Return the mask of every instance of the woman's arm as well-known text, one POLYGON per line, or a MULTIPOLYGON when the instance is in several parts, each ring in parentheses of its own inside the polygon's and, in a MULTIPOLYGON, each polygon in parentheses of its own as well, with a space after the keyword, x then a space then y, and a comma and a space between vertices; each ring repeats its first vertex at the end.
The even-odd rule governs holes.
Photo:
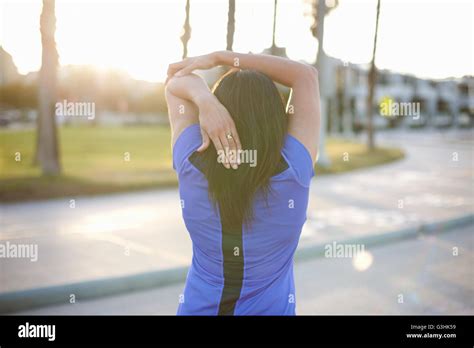
POLYGON ((291 96, 287 108, 289 119, 289 134, 298 139, 308 150, 314 163, 316 161, 320 127, 320 105, 318 75, 316 69, 306 64, 275 56, 254 54, 243 54, 226 51, 219 51, 207 55, 190 58, 171 65, 168 72, 169 76, 183 76, 197 69, 208 69, 220 65, 225 65, 243 69, 253 69, 265 74, 275 81, 292 88, 291 96))
MULTIPOLYGON (((182 77, 172 77, 167 80, 166 89, 166 95, 170 120, 172 131, 173 144, 184 129, 188 126, 199 122, 203 139, 203 142, 198 151, 204 151, 209 145, 211 139, 218 153, 223 150, 225 155, 228 153, 224 149, 236 151, 241 149, 240 142, 233 120, 225 108, 211 92, 203 79, 193 73, 182 77), (226 136, 229 134, 233 135, 230 139, 226 136)), ((230 163, 227 158, 223 164, 226 168, 237 168, 238 163, 230 163)))
POLYGON ((307 82, 314 82, 316 75, 316 69, 309 65, 288 59, 269 55, 257 54, 243 54, 226 51, 219 51, 214 53, 217 64, 222 65, 231 66, 242 69, 247 69, 256 70, 266 75, 276 82, 277 82, 288 87, 293 87, 299 83, 308 80, 307 82))
POLYGON ((166 90, 172 94, 178 97, 192 102, 196 105, 203 105, 206 101, 211 100, 213 96, 204 80, 198 76, 194 74, 190 74, 182 77, 173 77, 168 80, 166 86, 166 90))
POLYGON ((268 76, 273 80, 284 85, 292 88, 287 107, 287 113, 289 118, 288 129, 289 134, 295 137, 306 147, 310 154, 314 165, 317 158, 317 153, 319 141, 320 123, 320 102, 318 78, 317 70, 309 65, 284 58, 266 55, 252 54, 242 54, 225 51, 216 53, 216 59, 218 64, 227 65, 231 65, 245 69, 252 69, 263 73, 268 76))
MULTIPOLYGON (((168 108, 168 114, 171 128, 172 142, 172 147, 179 136, 184 129, 192 124, 195 124, 199 122, 198 118, 199 112, 198 108, 194 102, 190 99, 179 96, 178 91, 172 92, 171 84, 167 83, 165 90, 166 101, 168 108)), ((178 78, 174 78, 167 81, 175 84, 173 80, 178 78)), ((189 80, 189 76, 185 77, 189 80)))

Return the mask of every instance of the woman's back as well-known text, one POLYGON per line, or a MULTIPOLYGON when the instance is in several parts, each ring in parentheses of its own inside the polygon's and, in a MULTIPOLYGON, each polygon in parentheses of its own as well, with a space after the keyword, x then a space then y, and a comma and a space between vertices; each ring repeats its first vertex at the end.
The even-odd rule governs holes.
POLYGON ((309 187, 317 152, 319 125, 319 92, 317 71, 308 65, 282 58, 264 55, 242 54, 224 51, 187 59, 169 66, 166 94, 173 139, 173 165, 178 175, 183 218, 192 240, 193 256, 184 291, 180 298, 178 314, 187 315, 294 315, 296 303, 293 273, 293 258, 306 217, 309 187), (237 66, 241 69, 231 69, 218 80, 211 93, 206 82, 191 71, 211 68, 218 65, 237 66), (275 82, 291 88, 286 109, 275 82))
POLYGON ((176 141, 173 151, 173 165, 178 174, 180 195, 183 217, 193 243, 193 256, 184 291, 178 310, 178 314, 189 315, 244 315, 248 314, 265 315, 295 315, 295 292, 293 276, 293 258, 306 216, 310 178, 314 175, 311 156, 304 146, 296 139, 290 135, 286 136, 281 153, 281 162, 270 179, 269 192, 266 196, 259 190, 253 199, 253 217, 250 224, 230 225, 221 219, 219 211, 209 197, 208 184, 200 156, 196 151, 202 143, 200 128, 197 123, 186 128, 176 141))

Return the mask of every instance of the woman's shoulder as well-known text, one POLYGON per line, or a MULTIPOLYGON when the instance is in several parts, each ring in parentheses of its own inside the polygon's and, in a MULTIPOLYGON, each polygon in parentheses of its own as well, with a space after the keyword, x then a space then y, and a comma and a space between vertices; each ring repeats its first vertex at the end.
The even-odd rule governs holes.
POLYGON ((309 186, 311 179, 314 175, 314 171, 313 162, 310 154, 306 147, 297 139, 288 133, 285 138, 284 144, 282 150, 282 154, 285 160, 296 177, 297 181, 302 185, 306 187, 309 186))
POLYGON ((181 131, 172 148, 173 168, 179 173, 187 159, 198 149, 202 142, 202 138, 199 124, 191 124, 181 131))

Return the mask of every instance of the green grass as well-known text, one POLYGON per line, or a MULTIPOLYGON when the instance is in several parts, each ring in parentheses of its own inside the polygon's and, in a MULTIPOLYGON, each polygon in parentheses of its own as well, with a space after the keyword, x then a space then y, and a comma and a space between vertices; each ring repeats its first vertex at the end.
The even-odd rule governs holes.
POLYGON ((317 175, 336 174, 383 164, 391 162, 405 157, 403 151, 397 148, 378 147, 372 150, 369 150, 365 143, 359 143, 347 140, 329 138, 326 144, 326 149, 332 165, 328 168, 324 168, 316 165, 315 171, 317 175))
MULTIPOLYGON (((42 177, 39 168, 33 166, 35 139, 35 131, 31 130, 0 131, 0 201, 18 201, 80 195, 89 195, 177 185, 176 176, 172 169, 169 128, 165 126, 132 126, 128 127, 62 127, 59 132, 61 159, 63 174, 58 177, 42 177), (21 155, 21 161, 15 161, 15 155, 18 151, 21 155), (124 159, 126 151, 130 154, 130 162, 124 159)), ((367 150, 365 145, 343 140, 328 139, 327 149, 333 165, 329 168, 315 168, 318 175, 339 173, 389 162, 403 157, 403 153, 397 149, 378 148, 371 152, 367 150), (349 161, 343 161, 344 152, 349 153, 349 161)))

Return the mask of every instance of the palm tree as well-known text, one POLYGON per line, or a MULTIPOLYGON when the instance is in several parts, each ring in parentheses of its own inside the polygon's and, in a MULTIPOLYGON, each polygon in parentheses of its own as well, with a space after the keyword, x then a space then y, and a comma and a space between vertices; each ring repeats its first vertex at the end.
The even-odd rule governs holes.
POLYGON ((276 32, 277 22, 278 4, 278 0, 274 0, 273 24, 272 33, 272 42, 271 46, 265 49, 264 49, 263 53, 281 57, 287 57, 285 47, 280 47, 276 45, 276 32))
POLYGON ((228 3, 228 12, 227 33, 227 44, 226 49, 230 51, 232 51, 233 47, 233 43, 235 28, 235 0, 229 0, 228 3))
POLYGON ((367 126, 368 138, 368 147, 371 151, 375 146, 374 136, 373 117, 373 106, 374 92, 377 75, 375 64, 375 59, 377 43, 378 29, 379 24, 380 4, 380 0, 377 1, 375 30, 372 56, 368 78, 368 84, 367 111, 367 117, 368 122, 367 126))
POLYGON ((274 0, 274 5, 273 22, 272 35, 272 39, 271 54, 274 55, 276 54, 276 44, 275 40, 276 36, 276 26, 277 14, 278 0, 274 0))
MULTIPOLYGON (((326 70, 328 67, 326 62, 327 58, 323 49, 324 33, 324 24, 325 16, 332 10, 338 6, 338 0, 334 1, 330 6, 327 5, 325 0, 311 0, 311 15, 313 19, 311 28, 311 33, 318 41, 318 47, 316 65, 319 72, 319 80, 321 86, 325 86, 328 73, 326 70)), ((330 161, 326 151, 325 145, 326 131, 327 133, 328 115, 327 100, 328 96, 325 87, 320 90, 321 126, 319 144, 318 159, 318 163, 320 166, 327 167, 330 165, 330 161)))
POLYGON ((42 63, 39 75, 39 115, 37 121, 37 138, 36 163, 39 164, 44 175, 56 175, 60 174, 61 168, 59 158, 59 154, 57 134, 55 119, 55 110, 57 77, 58 55, 56 48, 55 37, 56 22, 55 13, 55 0, 43 0, 43 6, 40 18, 40 27, 42 47, 42 63))
POLYGON ((181 40, 183 44, 183 53, 182 57, 183 59, 187 58, 188 54, 188 42, 191 36, 190 17, 189 18, 190 12, 190 0, 187 0, 185 10, 186 14, 185 21, 183 27, 183 35, 181 36, 181 40))

